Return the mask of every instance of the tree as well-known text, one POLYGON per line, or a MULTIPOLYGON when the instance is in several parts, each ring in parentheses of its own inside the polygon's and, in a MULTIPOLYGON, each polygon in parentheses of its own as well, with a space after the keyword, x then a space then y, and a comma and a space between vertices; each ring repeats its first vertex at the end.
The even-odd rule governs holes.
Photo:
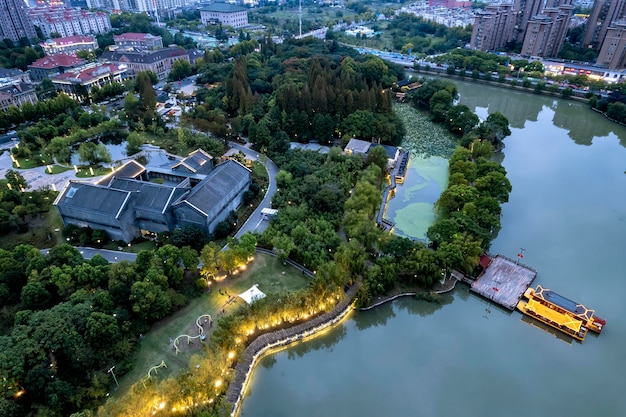
POLYGON ((188 61, 183 59, 179 59, 172 64, 172 69, 168 77, 170 81, 177 81, 186 78, 192 74, 192 69, 191 65, 188 61))
POLYGON ((127 136, 126 155, 131 156, 141 151, 141 147, 144 142, 140 135, 136 132, 132 132, 127 136))
POLYGON ((449 130, 453 133, 462 135, 473 129, 480 121, 477 115, 470 110, 466 105, 457 105, 450 108, 447 113, 447 118, 449 130))
POLYGON ((433 94, 429 101, 429 107, 434 121, 441 122, 445 120, 448 111, 452 106, 453 102, 453 98, 449 91, 445 90, 439 90, 433 94))
POLYGON ((171 299, 165 290, 153 282, 147 281, 141 281, 133 284, 131 288, 129 300, 132 302, 132 310, 140 319, 148 321, 158 320, 164 317, 170 312, 171 306, 171 299))
POLYGON ((23 176, 18 172, 14 170, 10 169, 6 171, 5 177, 8 182, 8 184, 12 190, 21 190, 23 191, 30 188, 23 176))
POLYGON ((207 281, 207 283, 210 278, 214 278, 217 274, 219 270, 219 255, 221 248, 213 241, 203 247, 200 256, 200 260, 202 264, 200 269, 200 273, 207 281))
POLYGON ((273 250, 277 255, 281 262, 285 262, 291 252, 295 248, 295 244, 291 238, 287 235, 283 233, 279 232, 272 239, 273 250))
POLYGON ((154 89, 151 77, 149 73, 145 71, 141 71, 137 74, 136 81, 137 90, 139 93, 139 102, 142 110, 149 114, 153 114, 156 107, 156 93, 154 89))

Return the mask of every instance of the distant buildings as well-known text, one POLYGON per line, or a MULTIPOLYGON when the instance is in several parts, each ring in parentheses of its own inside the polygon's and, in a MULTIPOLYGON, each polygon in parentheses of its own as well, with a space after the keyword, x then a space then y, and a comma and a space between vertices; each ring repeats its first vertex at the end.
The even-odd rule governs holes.
POLYGON ((0 0, 0 39, 8 38, 17 43, 22 38, 32 39, 37 37, 34 27, 26 12, 26 6, 23 0, 0 0))
POLYGON ((70 69, 78 67, 86 63, 86 61, 71 55, 63 54, 58 54, 56 55, 46 56, 37 60, 28 66, 33 80, 38 82, 53 75, 60 74, 70 69))
POLYGON ((72 181, 61 192, 55 202, 64 224, 73 224, 80 227, 89 227, 106 231, 112 239, 128 242, 144 234, 172 231, 177 227, 194 226, 211 233, 215 231, 217 224, 226 219, 231 210, 236 210, 243 201, 243 195, 250 185, 251 175, 248 169, 234 160, 229 160, 213 168, 212 157, 199 149, 169 167, 147 168, 133 160, 121 167, 110 176, 96 183, 72 181), (149 181, 160 178, 162 185, 149 181))
POLYGON ((61 6, 49 7, 37 7, 29 9, 28 13, 34 25, 39 26, 46 37, 51 37, 51 34, 57 33, 62 37, 67 37, 76 35, 97 34, 109 32, 112 29, 109 17, 105 12, 90 12, 85 10, 68 8, 61 6))
POLYGON ((78 101, 82 101, 91 91, 94 86, 100 87, 115 82, 121 83, 125 77, 127 70, 126 66, 122 65, 107 63, 91 63, 80 67, 68 70, 61 74, 51 77, 51 79, 57 91, 62 91, 71 97, 78 101))
POLYGON ((434 2, 440 5, 430 5, 426 3, 415 3, 408 5, 402 7, 395 12, 396 15, 403 13, 413 14, 427 20, 442 24, 448 27, 455 27, 457 26, 464 27, 474 22, 474 12, 465 7, 460 6, 447 7, 446 4, 460 4, 466 2, 454 2, 443 0, 442 1, 434 2))
POLYGON ((122 49, 133 49, 133 48, 149 50, 159 49, 163 48, 162 36, 157 36, 147 33, 123 33, 124 34, 114 36, 115 47, 122 49))
POLYGON ((461 0, 429 0, 428 3, 429 7, 434 7, 457 8, 471 8, 472 4, 471 0, 467 1, 461 0))
POLYGON ((611 69, 621 69, 626 68, 626 44, 625 39, 626 35, 624 31, 626 28, 626 0, 596 0, 591 13, 587 21, 586 29, 583 37, 581 46, 595 49, 599 51, 598 57, 596 63, 611 69))
POLYGON ((572 0, 551 0, 547 2, 543 0, 514 0, 514 2, 488 6, 476 14, 470 46, 474 49, 485 51, 496 51, 501 49, 511 42, 523 42, 522 56, 533 56, 552 57, 556 56, 562 47, 566 36, 572 9, 572 0))
POLYGON ((101 55, 100 60, 108 62, 127 65, 129 76, 135 76, 138 72, 150 70, 156 74, 159 80, 165 80, 171 71, 173 63, 178 60, 183 60, 190 61, 188 53, 176 46, 155 50, 124 50, 106 51, 101 55))
POLYGON ((228 3, 212 3, 200 9, 202 25, 219 23, 236 28, 248 26, 248 18, 247 9, 243 7, 228 3))
POLYGON ((90 35, 78 35, 60 38, 49 39, 44 42, 40 43, 40 45, 48 56, 60 53, 74 55, 79 51, 83 50, 88 51, 93 51, 98 48, 98 44, 96 38, 90 35))
POLYGON ((21 81, 8 82, 0 83, 0 111, 5 111, 12 106, 20 107, 25 103, 36 103, 38 99, 33 85, 25 83, 21 81))

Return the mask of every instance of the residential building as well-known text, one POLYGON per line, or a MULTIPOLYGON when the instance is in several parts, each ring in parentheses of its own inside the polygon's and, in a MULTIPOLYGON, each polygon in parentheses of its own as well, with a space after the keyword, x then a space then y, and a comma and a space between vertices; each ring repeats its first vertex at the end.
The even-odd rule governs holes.
POLYGON ((471 0, 468 1, 464 0, 428 0, 429 7, 433 7, 456 8, 471 8, 472 4, 471 0))
POLYGON ((615 22, 608 28, 596 62, 599 65, 605 66, 612 70, 617 69, 622 69, 626 68, 626 20, 621 20, 616 22, 615 22))
POLYGON ((100 87, 115 82, 121 83, 125 77, 127 70, 126 66, 117 64, 107 63, 105 64, 91 63, 84 66, 68 70, 51 78, 54 85, 58 91, 62 91, 78 101, 82 101, 91 91, 94 86, 100 87))
POLYGON ((526 34, 520 55, 528 57, 532 56, 551 57, 557 57, 564 43, 569 26, 569 22, 573 6, 569 5, 562 5, 558 8, 543 9, 543 13, 531 19, 527 27, 526 34))
POLYGON ((26 12, 26 3, 22 0, 0 0, 0 39, 8 38, 17 43, 22 38, 32 39, 37 37, 34 27, 26 12))
POLYGON ((596 0, 593 7, 587 22, 586 28, 581 43, 582 48, 589 48, 600 49, 602 46, 608 31, 609 27, 612 23, 626 18, 626 0, 596 0))
POLYGON ((93 12, 60 6, 49 7, 37 7, 29 9, 28 13, 33 23, 41 28, 43 34, 47 37, 51 37, 51 33, 57 33, 62 37, 67 37, 76 35, 97 34, 106 33, 111 30, 111 24, 108 14, 101 12, 93 12))
POLYGON ((209 233, 213 233, 218 223, 226 219, 230 211, 238 208, 251 181, 251 175, 248 169, 234 160, 229 160, 217 166, 212 170, 203 170, 210 167, 207 161, 211 159, 210 155, 197 150, 186 158, 173 164, 170 168, 153 169, 145 167, 135 161, 128 162, 108 177, 96 183, 72 181, 62 190, 55 202, 64 224, 73 224, 77 226, 105 230, 112 239, 128 242, 144 234, 158 233, 189 225, 198 227, 209 233), (167 180, 162 184, 148 182, 156 177, 167 180))
POLYGON ((25 103, 35 104, 38 100, 34 86, 23 82, 20 80, 16 81, 0 83, 0 111, 6 111, 11 106, 21 107, 25 103))
POLYGON ((15 82, 20 81, 28 84, 32 82, 29 72, 25 72, 18 69, 12 69, 0 68, 0 84, 10 82, 15 82))
POLYGON ((67 54, 58 54, 56 55, 46 56, 35 61, 30 65, 28 66, 33 80, 38 82, 57 74, 63 73, 67 70, 78 67, 85 64, 86 60, 67 54))
POLYGON ((156 74, 159 80, 165 80, 171 71, 174 62, 182 59, 189 62, 189 56, 187 52, 175 46, 156 50, 145 51, 147 50, 123 50, 107 51, 102 54, 100 59, 106 61, 121 64, 126 64, 128 67, 128 76, 135 76, 138 72, 150 70, 156 74))
POLYGON ((523 42, 523 56, 556 56, 563 44, 572 10, 571 0, 516 0, 511 4, 503 4, 487 6, 484 11, 477 12, 474 24, 470 46, 475 49, 485 51, 498 51, 510 42, 523 42))
POLYGON ((48 56, 60 53, 74 55, 79 51, 93 51, 98 48, 98 43, 95 37, 90 35, 78 35, 52 39, 49 39, 44 42, 40 43, 40 45, 48 56))
POLYGON ((203 25, 220 23, 227 26, 231 26, 234 28, 238 28, 248 26, 248 13, 246 8, 228 3, 212 3, 200 9, 201 17, 201 21, 203 25))
POLYGON ((483 11, 477 11, 473 26, 473 30, 470 45, 474 49, 485 51, 496 51, 501 49, 508 43, 515 40, 516 14, 513 4, 502 4, 500 5, 487 6, 483 11))
POLYGON ((162 37, 153 35, 148 33, 125 33, 114 37, 115 46, 120 49, 138 49, 151 50, 164 48, 163 47, 162 37))

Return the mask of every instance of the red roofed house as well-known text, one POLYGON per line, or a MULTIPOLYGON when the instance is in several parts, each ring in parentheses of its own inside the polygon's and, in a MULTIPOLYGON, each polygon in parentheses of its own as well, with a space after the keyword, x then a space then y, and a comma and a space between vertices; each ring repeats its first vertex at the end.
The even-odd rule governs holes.
POLYGON ((52 55, 62 53, 74 55, 78 51, 84 50, 88 51, 92 51, 98 48, 98 44, 96 39, 94 36, 82 35, 78 35, 61 38, 51 39, 39 44, 44 50, 47 55, 52 55))
POLYGON ((113 38, 116 46, 121 49, 134 49, 132 48, 151 50, 159 49, 163 48, 162 37, 153 35, 148 33, 124 33, 113 38))
POLYGON ((101 86, 115 82, 122 82, 127 70, 126 65, 121 65, 108 63, 104 64, 98 64, 92 63, 87 65, 67 71, 52 78, 52 81, 56 89, 64 92, 71 97, 81 101, 88 96, 94 86, 101 86))
POLYGON ((68 70, 83 65, 86 61, 77 57, 65 54, 58 54, 56 55, 46 56, 37 60, 30 65, 28 67, 31 73, 31 77, 33 81, 41 81, 44 79, 56 74, 63 73, 68 70))

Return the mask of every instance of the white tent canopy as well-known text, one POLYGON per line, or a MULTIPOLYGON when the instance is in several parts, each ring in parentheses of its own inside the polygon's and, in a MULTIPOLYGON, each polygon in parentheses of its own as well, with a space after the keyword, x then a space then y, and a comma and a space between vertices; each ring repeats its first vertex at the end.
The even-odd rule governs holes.
POLYGON ((238 295, 241 298, 249 304, 251 304, 255 301, 263 298, 267 295, 258 289, 258 284, 255 284, 246 291, 238 295))

